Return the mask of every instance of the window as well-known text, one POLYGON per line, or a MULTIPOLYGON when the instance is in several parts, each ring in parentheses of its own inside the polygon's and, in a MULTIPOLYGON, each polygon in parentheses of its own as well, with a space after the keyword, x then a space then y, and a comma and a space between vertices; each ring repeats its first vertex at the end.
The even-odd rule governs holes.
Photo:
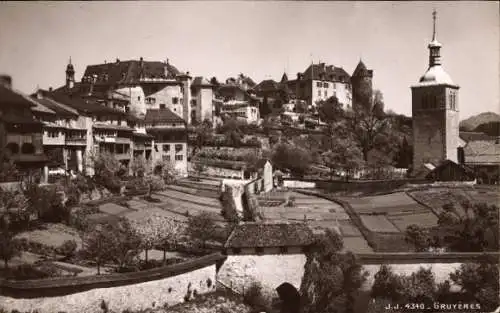
POLYGON ((302 252, 306 253, 310 251, 310 247, 308 246, 304 246, 306 247, 302 247, 302 252))
POLYGON ((265 251, 264 250, 262 247, 257 247, 255 248, 256 252, 256 253, 261 254, 265 251))
POLYGON ((137 100, 140 101, 141 99, 140 95, 139 97, 138 95, 137 100))
POLYGON ((170 145, 169 144, 165 144, 164 146, 163 144, 163 152, 169 152, 170 150, 170 145))
POLYGON ((328 92, 326 89, 324 92, 324 97, 326 98, 328 94, 328 92))
POLYGON ((160 103, 160 109, 165 109, 166 107, 166 105, 162 103, 161 105, 160 103))
POLYGON ((147 99, 146 97, 146 103, 149 104, 154 104, 156 103, 156 99, 152 97, 148 97, 147 99))
POLYGON ((280 253, 284 254, 287 253, 288 253, 288 247, 280 247, 280 253))
POLYGON ((321 90, 318 90, 318 97, 321 97, 321 90))
POLYGON ((196 105, 197 103, 196 99, 192 99, 191 101, 191 105, 196 105))
POLYGON ((174 104, 178 104, 179 99, 177 97, 173 97, 172 99, 172 103, 174 104))
POLYGON ((175 148, 176 152, 182 151, 183 146, 181 145, 183 144, 175 144, 175 148))
POLYGON ((322 86, 321 82, 317 82, 317 84, 316 84, 318 88, 321 88, 322 86))
POLYGON ((232 250, 233 254, 237 254, 241 253, 241 249, 239 248, 233 248, 232 250))
POLYGON ((176 161, 182 161, 183 159, 183 155, 176 155, 175 158, 176 161))
POLYGON ((163 155, 162 158, 163 162, 164 161, 170 162, 171 160, 171 159, 170 155, 163 155))
POLYGON ((329 83, 327 82, 326 81, 323 85, 324 88, 328 88, 329 87, 329 83))
POLYGON ((21 147, 21 152, 24 154, 33 154, 35 152, 35 148, 33 144, 29 143, 24 143, 21 147))
POLYGON ((336 83, 333 83, 333 88, 336 89, 337 88, 336 83))

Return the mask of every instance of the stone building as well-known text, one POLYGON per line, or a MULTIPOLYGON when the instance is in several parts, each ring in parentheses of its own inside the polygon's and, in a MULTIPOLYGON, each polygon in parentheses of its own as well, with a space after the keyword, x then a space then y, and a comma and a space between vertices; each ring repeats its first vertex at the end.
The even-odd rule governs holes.
POLYGON ((368 70, 365 64, 360 60, 351 77, 352 91, 352 101, 353 105, 366 105, 370 104, 373 96, 373 87, 372 83, 373 75, 373 70, 368 70))
POLYGON ((432 164, 436 166, 445 160, 450 160, 457 163, 457 150, 460 142, 459 135, 458 84, 456 85, 442 67, 440 54, 441 44, 437 41, 436 34, 436 14, 434 11, 434 28, 432 40, 428 45, 429 53, 429 67, 418 83, 411 87, 412 93, 413 144, 414 149, 413 162, 413 167, 414 173, 418 173, 426 164, 432 164))
POLYGON ((1 144, 0 163, 3 167, 3 161, 12 162, 16 165, 20 175, 30 179, 34 177, 39 177, 44 182, 46 179, 43 174, 43 168, 47 164, 48 159, 44 152, 43 143, 43 126, 41 122, 36 119, 32 111, 36 107, 45 114, 52 115, 53 111, 39 107, 39 104, 28 96, 17 91, 12 88, 12 78, 4 75, 0 77, 0 142, 1 144))
POLYGON ((349 75, 342 67, 338 67, 331 65, 327 65, 323 62, 318 64, 312 64, 302 73, 298 73, 296 80, 288 80, 287 84, 289 89, 292 91, 297 99, 306 101, 308 106, 315 107, 318 101, 325 100, 333 96, 337 97, 340 103, 344 104, 344 108, 350 107, 352 103, 351 79, 349 75))

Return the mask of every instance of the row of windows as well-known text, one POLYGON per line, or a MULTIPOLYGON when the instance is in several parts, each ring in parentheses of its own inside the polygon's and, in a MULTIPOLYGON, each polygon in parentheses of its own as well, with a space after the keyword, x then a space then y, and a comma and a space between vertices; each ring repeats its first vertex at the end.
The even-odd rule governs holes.
POLYGON ((457 96, 456 93, 451 93, 450 96, 450 109, 455 110, 457 109, 457 105, 456 100, 457 96))
POLYGON ((18 147, 20 146, 16 143, 11 143, 13 142, 6 144, 6 149, 11 152, 10 153, 14 154, 18 154, 19 152, 21 150, 21 153, 26 154, 32 154, 35 152, 35 148, 33 144, 31 143, 24 143, 21 147, 21 149, 18 147))
MULTIPOLYGON (((316 85, 319 88, 323 87, 325 88, 329 88, 329 83, 327 82, 317 82, 316 85)), ((336 89, 336 83, 333 83, 333 88, 336 89)))
MULTIPOLYGON (((163 147, 163 151, 165 152, 169 152, 171 149, 171 145, 169 144, 164 144, 163 147)), ((182 151, 183 147, 183 145, 181 144, 175 144, 175 151, 177 152, 182 151)))
POLYGON ((45 132, 47 137, 52 138, 56 138, 60 136, 60 132, 58 131, 47 131, 45 132))
MULTIPOLYGON (((164 161, 170 162, 171 160, 171 156, 169 155, 163 155, 162 158, 163 162, 164 161)), ((175 161, 183 161, 183 155, 175 155, 175 161)))
POLYGON ((422 96, 422 109, 436 109, 437 107, 437 103, 438 103, 436 95, 426 94, 422 96))
MULTIPOLYGON (((145 100, 146 104, 148 104, 152 105, 156 103, 156 98, 152 97, 147 97, 145 100)), ((172 97, 172 104, 179 104, 180 101, 178 97, 172 97)), ((141 99, 140 95, 139 97, 138 95, 138 101, 142 100, 141 99)))

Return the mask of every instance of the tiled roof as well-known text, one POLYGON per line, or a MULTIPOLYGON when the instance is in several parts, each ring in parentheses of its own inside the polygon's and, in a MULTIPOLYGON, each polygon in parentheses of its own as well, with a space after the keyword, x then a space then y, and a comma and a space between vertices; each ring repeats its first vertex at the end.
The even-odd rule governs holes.
POLYGON ((464 148, 465 163, 471 165, 500 165, 500 144, 496 143, 494 139, 489 141, 472 141, 468 142, 464 148))
POLYGON ((183 119, 166 107, 165 109, 148 109, 145 116, 144 121, 146 123, 159 123, 163 122, 174 123, 183 123, 184 121, 183 119))
POLYGON ((309 80, 311 79, 316 80, 335 81, 335 82, 342 81, 347 81, 350 79, 350 75, 341 67, 336 67, 332 65, 327 66, 324 62, 319 64, 312 64, 304 71, 303 75, 303 79, 309 80), (319 74, 324 74, 321 78, 319 74))
POLYGON ((168 78, 175 79, 176 75, 180 74, 180 71, 171 64, 157 61, 150 61, 130 60, 128 61, 124 61, 94 65, 88 65, 85 71, 83 77, 97 75, 98 79, 97 83, 99 83, 99 78, 103 77, 106 73, 108 80, 101 82, 106 84, 129 83, 138 81, 140 77, 149 78, 168 78))
POLYGON ((228 239, 225 245, 226 248, 238 248, 269 247, 300 246, 307 246, 314 243, 314 237, 312 232, 306 224, 302 223, 274 223, 270 224, 264 223, 244 223, 235 227, 228 239))
POLYGON ((61 103, 70 107, 77 110, 78 112, 83 113, 97 115, 110 115, 115 116, 126 117, 129 115, 124 112, 111 108, 104 106, 100 104, 94 99, 89 99, 77 94, 66 93, 62 90, 54 92, 47 92, 47 97, 57 102, 61 103))
POLYGON ((57 114, 56 113, 56 112, 49 108, 43 105, 38 99, 33 99, 32 97, 32 99, 35 104, 31 109, 33 112, 38 113, 53 115, 57 114))
POLYGON ((198 76, 193 79, 192 86, 201 87, 210 87, 214 86, 205 78, 200 76, 198 76))
POLYGON ((135 132, 133 134, 134 137, 143 138, 154 138, 154 136, 147 134, 143 133, 135 132))
POLYGON ((0 85, 0 107, 21 106, 27 108, 35 107, 36 103, 31 99, 23 94, 19 92, 9 88, 0 85))
POLYGON ((494 138, 492 138, 486 134, 481 132, 466 132, 460 131, 459 133, 459 137, 466 142, 473 141, 483 141, 491 140, 494 138))
POLYGON ((465 173, 473 176, 474 175, 474 171, 470 168, 469 167, 462 164, 458 164, 450 160, 443 160, 440 164, 431 170, 427 175, 427 177, 431 177, 435 173, 439 173, 440 170, 448 166, 453 166, 457 168, 460 168, 465 173))
POLYGON ((31 96, 36 99, 36 101, 55 112, 58 116, 77 116, 78 112, 76 110, 61 103, 59 103, 49 98, 36 98, 36 94, 31 96))
POLYGON ((356 76, 365 74, 368 70, 365 64, 360 60, 357 66, 354 71, 352 76, 356 76))
POLYGON ((94 123, 93 128, 100 129, 109 129, 127 131, 133 131, 133 129, 127 126, 116 125, 112 124, 98 123, 94 123))

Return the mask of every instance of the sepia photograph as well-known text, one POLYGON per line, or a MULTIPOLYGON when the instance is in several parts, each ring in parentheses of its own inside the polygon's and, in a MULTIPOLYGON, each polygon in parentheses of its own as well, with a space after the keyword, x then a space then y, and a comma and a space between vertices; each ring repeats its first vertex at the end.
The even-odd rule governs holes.
POLYGON ((178 1, 0 1, 0 313, 500 313, 500 1, 178 1))

